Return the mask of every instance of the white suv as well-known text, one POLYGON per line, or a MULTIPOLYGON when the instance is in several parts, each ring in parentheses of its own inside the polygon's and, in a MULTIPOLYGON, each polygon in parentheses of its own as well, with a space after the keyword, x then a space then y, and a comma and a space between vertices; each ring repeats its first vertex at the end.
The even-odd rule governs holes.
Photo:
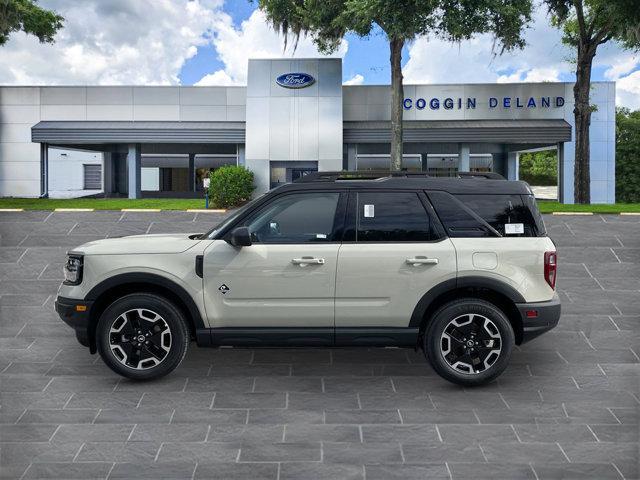
POLYGON ((166 375, 180 364, 192 338, 201 346, 421 347, 435 370, 446 379, 464 385, 483 384, 497 377, 507 366, 513 348, 556 326, 561 312, 555 288, 557 256, 527 183, 507 181, 494 174, 462 174, 457 178, 435 178, 422 174, 322 172, 305 176, 298 181, 281 186, 242 207, 207 234, 140 235, 90 242, 70 251, 55 307, 63 320, 74 328, 78 339, 119 375, 142 380, 166 375))

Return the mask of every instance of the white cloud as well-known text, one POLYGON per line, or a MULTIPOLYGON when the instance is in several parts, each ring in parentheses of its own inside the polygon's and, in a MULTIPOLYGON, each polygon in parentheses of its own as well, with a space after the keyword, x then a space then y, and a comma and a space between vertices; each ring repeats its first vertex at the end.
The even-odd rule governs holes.
POLYGON ((245 84, 238 82, 233 79, 223 70, 219 70, 211 74, 208 74, 203 77, 193 85, 200 86, 228 86, 240 84, 243 85, 245 84))
POLYGON ((605 78, 612 80, 617 80, 622 76, 631 72, 640 65, 640 56, 630 53, 620 55, 616 58, 614 58, 609 68, 604 73, 605 78))
POLYGON ((360 74, 355 74, 353 77, 343 83, 343 85, 362 85, 364 82, 364 76, 360 74))
POLYGON ((36 38, 15 32, 5 47, 0 48, 0 84, 179 84, 178 75, 186 60, 195 55, 198 47, 209 42, 210 33, 219 23, 231 22, 230 17, 222 11, 222 0, 88 0, 42 0, 42 6, 57 10, 66 18, 65 26, 57 35, 55 45, 41 45, 36 38))
POLYGON ((616 81, 616 104, 627 107, 633 110, 640 109, 640 68, 640 55, 629 52, 625 52, 613 56, 605 50, 605 56, 610 58, 609 63, 610 67, 604 73, 605 78, 616 81))
MULTIPOLYGON (((283 52, 284 38, 270 27, 261 11, 255 10, 247 20, 243 21, 239 28, 236 28, 230 20, 218 23, 212 41, 221 62, 225 65, 223 69, 207 74, 195 84, 204 85, 246 84, 247 72, 247 62, 249 58, 312 57, 321 56, 311 39, 305 37, 301 38, 294 52, 290 41, 287 50, 283 52)), ((332 57, 343 57, 346 53, 348 46, 348 42, 344 40, 332 57)))
POLYGON ((555 82, 560 81, 560 70, 553 68, 534 68, 530 69, 522 69, 508 75, 501 75, 496 79, 497 83, 508 83, 531 82, 555 82))
POLYGON ((472 83, 487 82, 512 82, 558 80, 560 72, 573 70, 567 59, 571 53, 561 42, 561 33, 550 25, 544 9, 540 8, 534 13, 534 25, 524 33, 528 44, 525 49, 497 55, 492 51, 493 41, 490 35, 481 35, 460 44, 452 44, 436 38, 419 38, 409 48, 409 59, 403 70, 407 83, 455 83, 468 82, 472 83))
POLYGON ((616 103, 627 107, 633 110, 640 109, 640 70, 637 70, 629 75, 618 80, 616 84, 616 97, 617 95, 616 103))
MULTIPOLYGON (((557 81, 574 75, 575 66, 570 59, 575 56, 572 51, 561 42, 561 33, 550 25, 545 8, 538 7, 531 27, 524 33, 527 44, 525 49, 494 56, 492 50, 492 39, 490 35, 482 35, 460 44, 452 44, 436 38, 419 38, 409 46, 409 58, 403 69, 405 83, 466 83, 497 82, 501 83, 557 81)), ((640 104, 640 94, 638 90, 639 72, 629 74, 640 67, 640 56, 625 51, 612 41, 600 47, 594 61, 594 67, 606 67, 604 75, 606 79, 617 80, 617 104, 631 107, 640 104)))

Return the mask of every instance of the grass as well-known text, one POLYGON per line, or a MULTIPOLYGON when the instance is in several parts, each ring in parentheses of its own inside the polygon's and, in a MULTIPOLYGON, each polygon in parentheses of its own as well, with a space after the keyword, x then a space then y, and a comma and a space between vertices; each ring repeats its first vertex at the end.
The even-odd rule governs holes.
POLYGON ((607 214, 617 214, 623 212, 640 212, 640 203, 635 203, 603 204, 581 205, 563 204, 553 201, 539 200, 538 205, 541 213, 564 212, 587 212, 607 214))
POLYGON ((52 210, 58 208, 91 208, 97 210, 120 210, 126 208, 172 210, 205 209, 205 199, 138 199, 134 200, 123 198, 106 198, 48 199, 10 198, 0 198, 0 208, 21 208, 27 210, 52 210))
MULTIPOLYGON (((56 208, 91 208, 97 210, 119 210, 126 208, 173 210, 204 209, 204 199, 144 199, 132 200, 124 198, 116 198, 100 199, 90 198, 68 199, 40 199, 18 198, 0 198, 0 208, 19 208, 27 210, 52 210, 56 208)), ((563 212, 580 212, 607 213, 614 214, 622 212, 640 212, 640 203, 618 204, 567 205, 552 201, 541 200, 537 202, 542 213, 563 212)))

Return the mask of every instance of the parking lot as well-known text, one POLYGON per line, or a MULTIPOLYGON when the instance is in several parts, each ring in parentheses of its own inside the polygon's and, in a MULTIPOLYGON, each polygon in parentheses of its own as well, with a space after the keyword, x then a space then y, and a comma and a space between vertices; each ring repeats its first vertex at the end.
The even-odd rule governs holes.
POLYGON ((163 380, 139 384, 117 377, 77 342, 72 331, 58 319, 53 307, 66 249, 99 238, 145 233, 205 231, 222 218, 219 214, 175 212, 5 212, 0 214, 0 477, 5 478, 201 478, 301 479, 528 478, 627 478, 639 478, 640 356, 640 216, 545 216, 546 225, 559 250, 559 289, 563 304, 563 316, 557 329, 515 350, 509 369, 498 381, 484 388, 462 389, 439 379, 426 363, 422 353, 399 349, 219 349, 191 348, 182 366, 163 380))

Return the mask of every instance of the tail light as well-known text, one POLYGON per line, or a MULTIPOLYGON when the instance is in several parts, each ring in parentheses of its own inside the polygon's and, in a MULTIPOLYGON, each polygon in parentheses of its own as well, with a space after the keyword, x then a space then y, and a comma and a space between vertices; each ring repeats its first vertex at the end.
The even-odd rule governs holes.
POLYGON ((556 280, 557 276, 557 253, 554 251, 549 251, 544 253, 544 276, 546 281, 552 289, 555 289, 556 280))

